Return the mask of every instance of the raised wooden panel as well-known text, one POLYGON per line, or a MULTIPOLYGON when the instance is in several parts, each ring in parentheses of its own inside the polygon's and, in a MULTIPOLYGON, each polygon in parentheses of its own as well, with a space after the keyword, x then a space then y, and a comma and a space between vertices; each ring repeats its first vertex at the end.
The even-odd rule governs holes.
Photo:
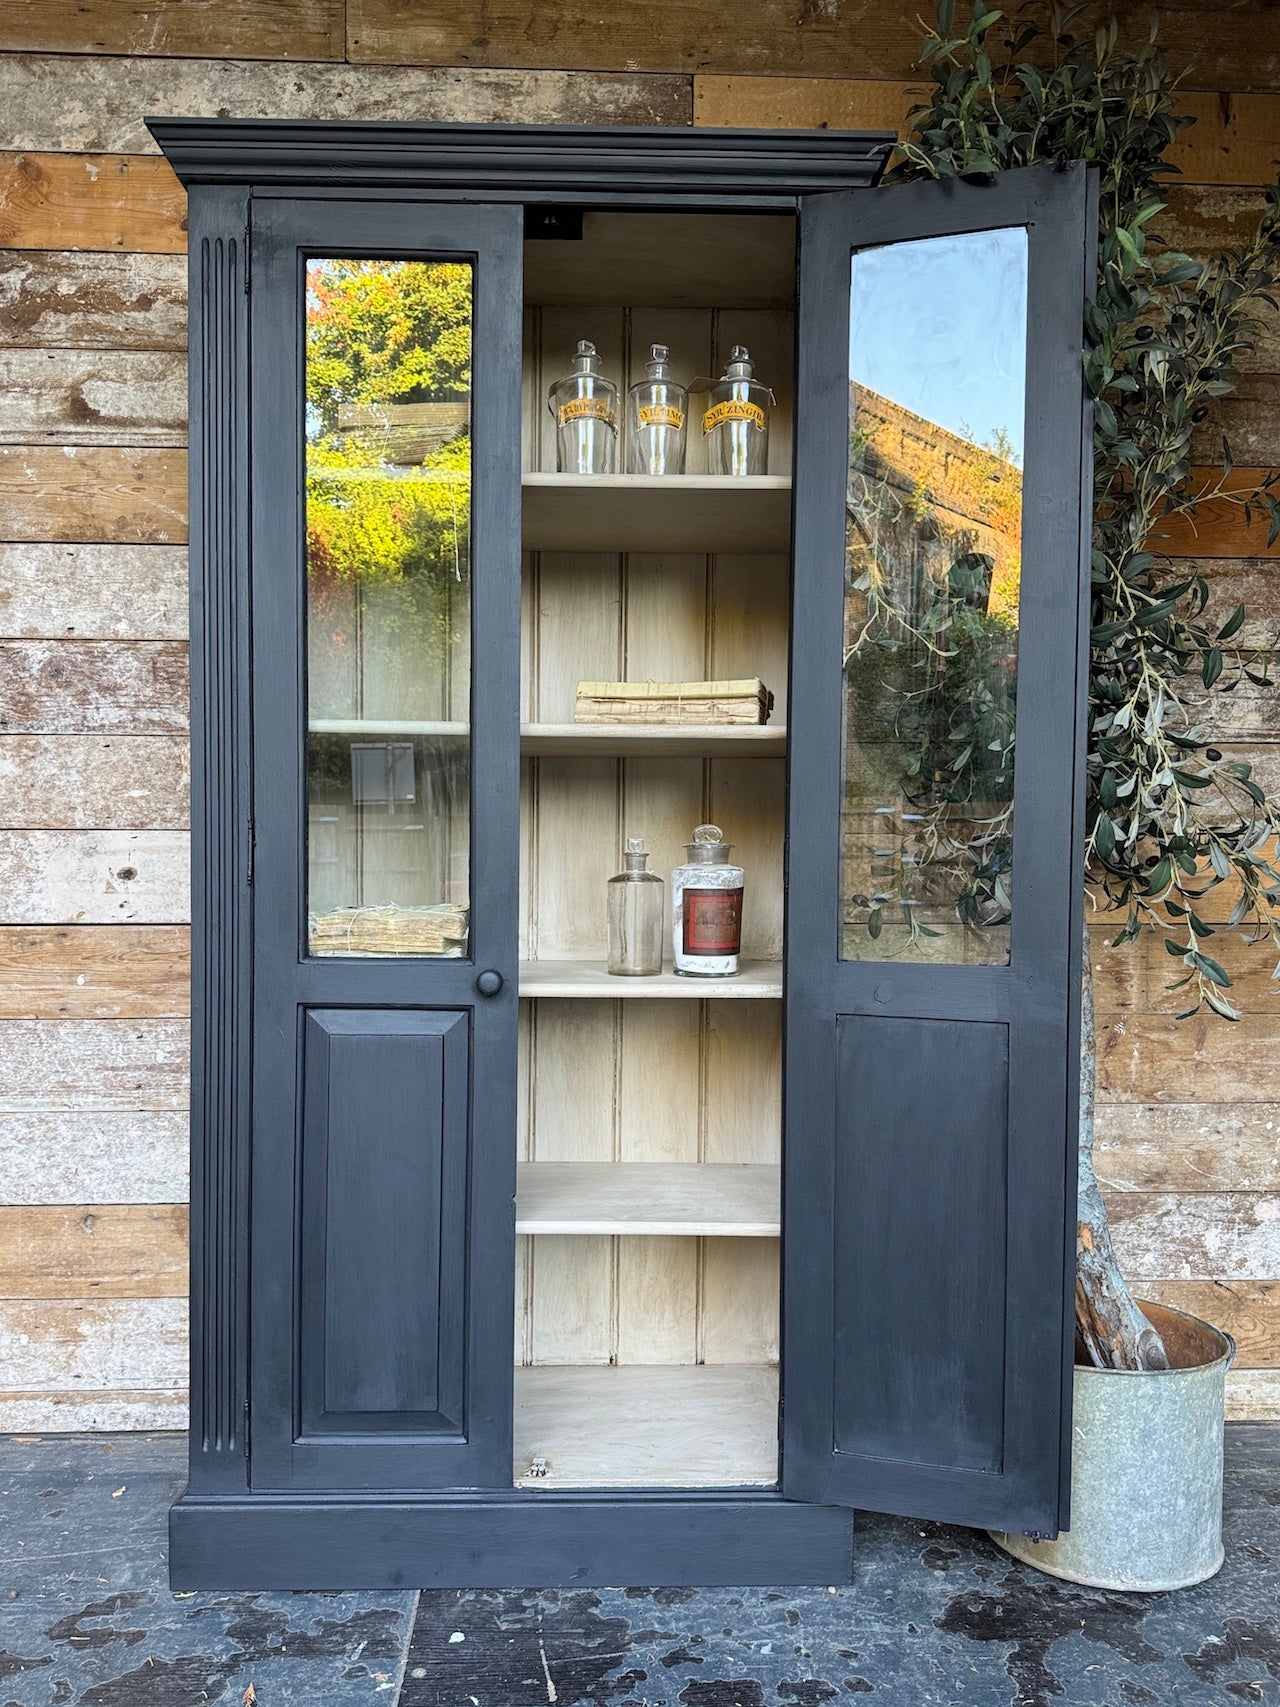
POLYGON ((118 643, 111 641, 24 641, 0 641, 0 725, 11 735, 27 733, 74 734, 114 731, 136 735, 186 735, 188 647, 179 642, 118 643))
POLYGON ((190 919, 188 835, 181 831, 53 830, 0 830, 0 925, 75 923, 185 923, 190 919))
POLYGON ((155 736, 14 735, 0 738, 0 828, 132 828, 183 829, 188 823, 188 743, 183 739, 155 736))
POLYGON ((837 1217, 834 1277, 836 1337, 833 1436, 836 1452, 993 1472, 1002 1470, 1004 1453, 1007 1170, 1008 1032, 1003 1024, 920 1019, 838 1018, 834 1200, 857 1208, 856 1215, 837 1217), (904 1357, 886 1332, 886 1300, 911 1317, 911 1355, 904 1357), (954 1086, 943 1131, 938 1126, 940 1086, 954 1086))
POLYGON ((30 349, 0 350, 0 443, 28 443, 185 446, 187 436, 186 364, 184 356, 156 351, 30 349))
POLYGON ((180 450, 88 447, 0 446, 0 531, 10 543, 87 542, 160 545, 185 543, 187 535, 186 454, 180 450))
POLYGON ((304 1020, 301 1237, 298 1305, 301 1313, 300 1366, 305 1428, 333 1432, 382 1420, 403 1429, 459 1432, 462 1424, 466 1282, 465 1266, 470 1130, 468 1018, 467 1014, 315 1009, 304 1020))
POLYGON ((8 18, 0 32, 0 43, 9 51, 68 54, 154 55, 208 52, 286 59, 339 59, 343 57, 343 11, 339 0, 249 0, 232 12, 208 0, 63 0, 36 0, 8 18))
MULTIPOLYGON (((187 340, 186 261, 179 255, 113 254, 87 252, 10 250, 0 254, 0 340, 7 349, 34 349, 185 352, 187 340)), ((0 58, 0 88, 12 62, 0 58)), ((83 61, 72 68, 84 71, 83 61)))
POLYGON ((186 247, 186 195, 163 157, 140 155, 31 153, 0 153, 0 246, 13 249, 120 250, 182 254, 186 247))
MULTIPOLYGON (((123 1018, 182 1016, 189 1010, 189 930, 179 926, 0 927, 0 1018, 123 1018)), ((127 1199, 133 1201, 130 1182, 127 1199)))
POLYGON ((0 544, 0 632, 9 637, 31 637, 185 640, 188 630, 186 549, 180 546, 120 544, 24 542, 0 544))
POLYGON ((187 1284, 187 1211, 185 1205, 154 1206, 121 1203, 97 1206, 0 1208, 0 1299, 69 1299, 93 1297, 160 1298, 185 1296, 187 1284))

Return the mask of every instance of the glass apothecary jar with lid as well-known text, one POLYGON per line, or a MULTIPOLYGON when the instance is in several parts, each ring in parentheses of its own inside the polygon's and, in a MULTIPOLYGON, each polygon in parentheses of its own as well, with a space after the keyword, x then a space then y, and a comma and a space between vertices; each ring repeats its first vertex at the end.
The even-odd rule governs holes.
POLYGON ((617 384, 602 374, 597 349, 588 339, 578 342, 571 372, 550 387, 547 403, 556 425, 557 472, 582 475, 609 474, 616 471, 619 418, 617 384))
POLYGON ((765 475, 768 471, 769 415, 776 401, 772 390, 753 378, 754 370, 747 347, 735 344, 721 379, 709 388, 703 418, 703 430, 707 448, 708 471, 712 474, 743 476, 765 475))
POLYGON ((735 976, 740 970, 744 869, 730 861, 731 844, 724 841, 720 828, 711 824, 696 827, 692 841, 686 845, 686 861, 672 872, 674 970, 682 976, 711 978, 735 976))
POLYGON ((628 394, 627 427, 628 450, 627 462, 628 472, 657 476, 683 474, 685 466, 688 392, 671 377, 669 346, 655 343, 651 346, 646 378, 631 386, 628 394))

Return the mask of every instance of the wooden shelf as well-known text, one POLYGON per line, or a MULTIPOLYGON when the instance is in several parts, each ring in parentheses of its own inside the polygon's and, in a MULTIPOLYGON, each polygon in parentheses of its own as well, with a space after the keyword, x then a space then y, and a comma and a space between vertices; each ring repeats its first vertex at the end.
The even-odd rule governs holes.
POLYGON ((742 477, 702 475, 659 477, 639 475, 582 476, 527 472, 523 477, 523 544, 528 550, 721 553, 732 554, 789 553, 790 546, 791 480, 785 476, 742 477))
POLYGON ((776 1166, 760 1165, 556 1162, 533 1162, 519 1165, 515 1231, 521 1234, 752 1237, 780 1236, 780 1171, 776 1166))
POLYGON ((517 1487, 538 1490, 619 1487, 766 1487, 776 1485, 778 1454, 778 1379, 776 1369, 749 1365, 574 1367, 555 1365, 516 1369, 513 1478, 517 1487))
POLYGON ((726 978, 702 978, 681 976, 668 969, 655 976, 627 977, 608 974, 605 962, 570 960, 532 960, 519 963, 519 996, 544 999, 601 998, 605 999, 658 998, 690 1000, 719 999, 780 999, 782 995, 782 967, 780 962, 743 960, 738 976, 726 978))
MULTIPOLYGON (((572 723, 523 723, 520 730, 521 752, 526 756, 615 756, 656 757, 672 755, 693 756, 785 757, 787 734, 786 725, 583 725, 572 723)), ((470 727, 464 722, 352 718, 314 719, 309 726, 309 734, 374 739, 466 741, 470 727)))

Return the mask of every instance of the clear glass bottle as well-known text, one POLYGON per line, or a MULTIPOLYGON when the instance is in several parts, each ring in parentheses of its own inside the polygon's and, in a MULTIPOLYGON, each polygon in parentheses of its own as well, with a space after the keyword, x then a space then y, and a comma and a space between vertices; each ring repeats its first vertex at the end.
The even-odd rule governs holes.
POLYGON ((631 386, 628 393, 627 430, 629 472, 652 475, 683 474, 686 450, 687 389, 670 377, 669 347, 656 343, 651 346, 646 378, 631 386))
POLYGON ((724 977, 738 974, 741 943, 744 868, 729 862, 730 844, 723 841, 721 829, 711 824, 696 827, 691 843, 686 844, 687 861, 672 872, 674 968, 678 974, 694 977, 724 977))
POLYGON ((597 350, 592 342, 583 339, 577 345, 572 372, 549 387, 548 406, 556 424, 557 471, 575 474, 608 474, 616 471, 618 428, 618 385, 601 374, 597 350))
POLYGON ((627 839, 624 870, 608 881, 608 972, 615 975, 636 976, 656 975, 662 972, 664 884, 660 876, 646 869, 648 854, 642 838, 627 839))
POLYGON ((740 476, 762 475, 768 472, 769 412, 776 400, 771 390, 753 378, 753 367, 746 346, 735 345, 721 380, 710 388, 703 423, 710 473, 740 476))

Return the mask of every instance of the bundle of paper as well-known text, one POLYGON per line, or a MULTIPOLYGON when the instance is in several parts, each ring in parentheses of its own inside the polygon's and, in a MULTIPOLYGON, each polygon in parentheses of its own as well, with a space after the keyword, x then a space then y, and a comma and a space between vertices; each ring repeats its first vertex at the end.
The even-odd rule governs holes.
POLYGON ((689 682, 579 682, 574 721, 587 724, 666 724, 670 725, 765 724, 773 708, 774 696, 758 678, 689 682))
POLYGON ((358 908, 340 908, 309 918, 309 947, 313 955, 399 956, 418 955, 461 957, 467 952, 468 908, 459 905, 441 904, 427 907, 401 907, 392 905, 358 908))

